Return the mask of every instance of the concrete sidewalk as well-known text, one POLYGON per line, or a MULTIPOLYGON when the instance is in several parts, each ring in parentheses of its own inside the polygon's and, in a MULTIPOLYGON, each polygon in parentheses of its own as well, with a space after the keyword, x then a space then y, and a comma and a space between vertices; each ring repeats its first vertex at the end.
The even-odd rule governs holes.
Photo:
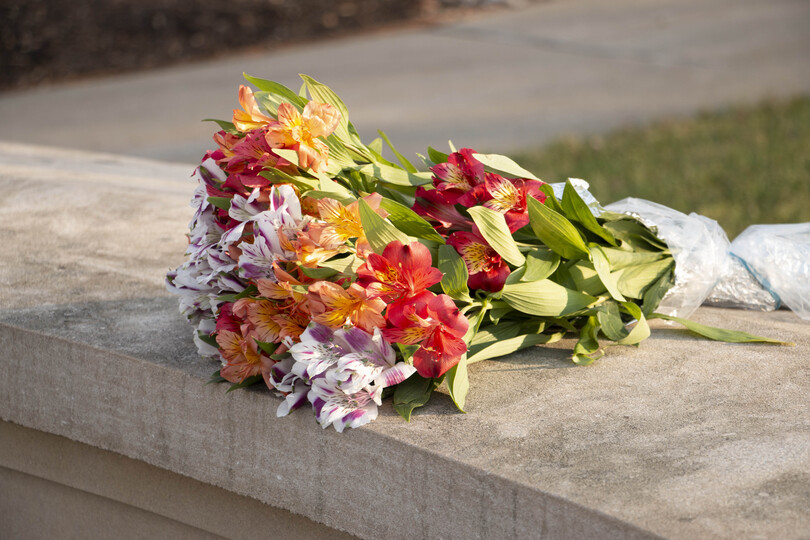
POLYGON ((803 0, 618 0, 609 3, 596 0, 564 0, 500 12, 444 26, 400 30, 155 71, 0 95, 0 140, 116 153, 181 162, 196 162, 210 141, 215 126, 198 122, 204 117, 230 118, 243 71, 298 87, 297 73, 304 72, 332 86, 349 106, 354 124, 366 140, 376 137, 376 129, 384 129, 405 155, 423 152, 428 145, 445 148, 447 140, 484 151, 509 151, 536 144, 565 133, 586 133, 743 102, 810 91, 810 3, 803 0))

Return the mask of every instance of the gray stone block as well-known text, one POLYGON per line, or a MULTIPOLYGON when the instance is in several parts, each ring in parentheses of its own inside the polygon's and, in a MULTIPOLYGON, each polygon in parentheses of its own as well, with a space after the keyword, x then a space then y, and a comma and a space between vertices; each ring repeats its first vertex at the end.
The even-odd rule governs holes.
POLYGON ((204 384, 215 366, 196 357, 189 328, 162 287, 162 272, 180 261, 186 219, 183 210, 191 191, 172 179, 177 169, 112 158, 105 174, 81 176, 82 161, 100 156, 62 156, 59 167, 36 166, 48 156, 35 149, 1 145, 0 181, 7 196, 0 202, 7 248, 17 259, 0 267, 0 356, 5 375, 0 380, 0 419, 131 458, 286 510, 362 538, 653 538, 804 538, 810 534, 810 414, 808 410, 810 327, 789 312, 757 313, 703 308, 695 320, 796 342, 795 347, 710 343, 661 323, 639 348, 612 347, 605 358, 590 367, 576 367, 567 360, 572 340, 473 365, 467 415, 456 412, 449 397, 440 393, 407 424, 386 404, 373 424, 341 434, 321 429, 307 410, 279 419, 274 416, 279 399, 260 389, 225 394, 225 386, 204 384), (24 150, 32 163, 30 173, 12 162, 24 150))

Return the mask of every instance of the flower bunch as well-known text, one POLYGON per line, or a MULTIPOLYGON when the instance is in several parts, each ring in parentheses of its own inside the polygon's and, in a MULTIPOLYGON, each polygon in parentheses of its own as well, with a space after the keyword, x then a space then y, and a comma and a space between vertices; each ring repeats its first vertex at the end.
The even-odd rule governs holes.
POLYGON ((215 358, 220 364, 214 380, 228 381, 235 388, 261 383, 284 397, 276 412, 281 416, 309 403, 322 426, 356 427, 374 419, 384 396, 393 395, 394 409, 407 419, 442 382, 461 411, 469 388, 467 365, 573 334, 579 336, 571 358, 580 365, 592 362, 605 351, 599 339, 635 345, 649 335, 647 321, 672 283, 674 263, 667 246, 637 220, 586 204, 575 182, 549 186, 504 156, 478 154, 467 148, 445 154, 429 148, 423 173, 391 147, 399 165, 382 157, 383 137, 365 146, 349 121, 346 106, 329 88, 303 75, 304 86, 298 94, 275 82, 248 77, 258 92, 242 85, 232 122, 217 121, 222 129, 213 136, 218 148, 207 153, 197 171, 186 263, 167 275, 167 287, 180 297, 180 310, 195 326, 194 339, 202 356, 215 358))

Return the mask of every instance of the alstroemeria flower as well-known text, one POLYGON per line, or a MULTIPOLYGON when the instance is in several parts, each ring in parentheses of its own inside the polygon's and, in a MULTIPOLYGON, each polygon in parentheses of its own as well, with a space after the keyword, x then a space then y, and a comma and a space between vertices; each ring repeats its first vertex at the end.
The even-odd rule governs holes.
POLYGON ((454 205, 450 203, 445 193, 439 191, 435 189, 428 190, 420 186, 415 193, 415 200, 412 210, 419 215, 437 221, 438 225, 433 226, 441 232, 447 232, 453 230, 469 230, 473 224, 472 220, 461 215, 454 205))
MULTIPOLYGON (((324 246, 333 245, 344 245, 349 238, 357 238, 356 247, 359 252, 369 252, 370 248, 363 229, 359 211, 359 201, 355 201, 346 206, 336 200, 328 198, 318 200, 318 209, 320 217, 327 224, 320 236, 320 241, 324 246)), ((380 217, 386 217, 387 213, 379 207, 383 197, 377 193, 372 193, 362 198, 380 217)))
POLYGON ((233 124, 239 131, 246 132, 259 128, 274 121, 274 119, 264 114, 260 109, 250 88, 240 84, 239 93, 239 102, 243 110, 234 109, 233 114, 233 124))
POLYGON ((347 290, 335 283, 324 281, 319 281, 309 286, 309 294, 311 317, 313 321, 333 328, 341 327, 348 322, 369 332, 386 324, 381 312, 386 308, 386 304, 382 299, 369 296, 365 288, 354 282, 347 290))
POLYGON ((328 327, 318 324, 312 324, 300 335, 300 342, 293 345, 289 348, 289 352, 295 360, 298 365, 290 367, 292 372, 305 379, 311 379, 320 375, 337 364, 339 359, 350 352, 344 341, 335 339, 335 331, 328 327))
POLYGON ((274 154, 266 139, 266 129, 256 129, 247 133, 248 134, 232 147, 233 156, 228 160, 225 170, 230 174, 236 176, 243 186, 250 188, 270 186, 271 181, 259 175, 266 168, 272 168, 282 169, 290 167, 291 163, 274 154))
POLYGON ((310 168, 315 172, 324 172, 327 166, 328 152, 328 146, 317 137, 327 137, 336 129, 340 121, 341 116, 337 109, 327 104, 310 101, 305 107, 302 115, 291 103, 281 103, 278 108, 278 121, 268 126, 266 136, 267 143, 273 148, 288 148, 295 149, 298 154, 299 166, 304 169, 310 168))
POLYGON ((355 428, 366 424, 377 418, 378 406, 381 405, 382 387, 375 387, 369 390, 364 389, 351 394, 333 386, 323 379, 315 379, 308 397, 313 406, 317 419, 323 428, 333 425, 336 431, 341 432, 347 427, 355 428))
POLYGON ((350 395, 357 392, 370 385, 386 387, 398 384, 406 379, 416 371, 414 367, 402 362, 396 362, 396 356, 392 347, 383 337, 379 328, 375 328, 373 334, 356 327, 336 331, 335 335, 336 339, 344 344, 344 349, 351 351, 339 359, 335 368, 326 373, 326 380, 350 395))
POLYGON ((430 169, 434 173, 433 183, 436 190, 444 195, 450 205, 459 203, 465 206, 471 206, 475 202, 467 194, 478 186, 483 184, 485 179, 484 165, 473 157, 475 150, 464 148, 448 156, 448 162, 435 165, 430 169))
POLYGON ((407 304, 390 306, 387 312, 389 326, 382 330, 383 335, 391 342, 407 345, 419 344, 420 348, 413 354, 413 365, 421 376, 431 378, 440 376, 457 364, 468 347, 462 338, 467 332, 469 324, 466 318, 461 314, 451 298, 446 295, 436 295, 426 290, 407 304))
POLYGON ((446 243, 455 248, 466 265, 469 277, 467 283, 469 289, 479 289, 494 292, 500 291, 510 273, 508 265, 502 258, 475 229, 474 232, 457 231, 451 234, 446 243))
POLYGON ((371 294, 382 298, 390 302, 408 299, 420 293, 429 287, 441 281, 443 274, 436 268, 432 268, 432 257, 427 247, 417 241, 404 245, 399 241, 394 241, 385 248, 382 255, 370 254, 364 264, 357 269, 358 283, 366 287, 371 294))
POLYGON ((217 318, 216 325, 217 334, 216 339, 222 359, 221 376, 232 383, 239 383, 252 376, 267 373, 274 363, 258 349, 256 331, 246 319, 245 302, 223 305, 217 318))
POLYGON ((539 189, 543 182, 529 179, 507 179, 495 174, 487 173, 485 185, 488 198, 482 205, 504 214, 509 230, 513 233, 529 223, 529 217, 527 209, 527 197, 533 197, 541 202, 545 201, 546 195, 539 189))

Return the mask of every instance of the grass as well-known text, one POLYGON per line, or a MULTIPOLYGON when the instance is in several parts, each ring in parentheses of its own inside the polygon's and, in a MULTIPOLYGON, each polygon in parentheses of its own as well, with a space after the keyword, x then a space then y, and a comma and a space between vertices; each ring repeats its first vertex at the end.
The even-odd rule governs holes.
POLYGON ((537 150, 514 153, 512 158, 547 182, 561 181, 568 177, 583 178, 591 184, 591 192, 604 204, 629 196, 651 200, 687 213, 694 211, 718 221, 732 239, 750 224, 810 222, 810 95, 783 101, 769 101, 753 107, 738 107, 718 112, 702 113, 692 118, 663 121, 646 127, 622 130, 599 136, 560 139, 537 150))

